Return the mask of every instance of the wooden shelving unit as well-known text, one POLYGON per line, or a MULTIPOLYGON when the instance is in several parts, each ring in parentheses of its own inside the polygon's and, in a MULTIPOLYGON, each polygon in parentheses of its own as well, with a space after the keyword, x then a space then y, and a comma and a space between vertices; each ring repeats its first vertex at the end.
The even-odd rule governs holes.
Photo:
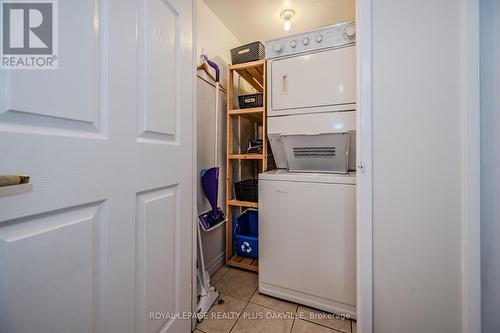
POLYGON ((239 257, 234 250, 233 243, 233 209, 240 211, 246 208, 258 208, 258 202, 249 202, 236 200, 233 196, 234 177, 233 170, 233 163, 240 163, 245 160, 253 161, 253 163, 260 163, 262 172, 267 171, 268 161, 268 152, 266 112, 266 64, 265 60, 261 60, 251 62, 228 66, 227 108, 228 112, 227 119, 227 165, 226 191, 227 197, 226 208, 226 212, 228 219, 226 231, 226 264, 230 266, 236 267, 252 271, 258 271, 258 261, 250 258, 239 257), (263 147, 262 154, 252 154, 234 153, 234 144, 233 121, 234 117, 243 117, 255 123, 255 134, 257 134, 257 127, 262 124, 263 147), (236 72, 254 88, 260 93, 263 93, 263 107, 243 109, 234 109, 234 78, 236 72))

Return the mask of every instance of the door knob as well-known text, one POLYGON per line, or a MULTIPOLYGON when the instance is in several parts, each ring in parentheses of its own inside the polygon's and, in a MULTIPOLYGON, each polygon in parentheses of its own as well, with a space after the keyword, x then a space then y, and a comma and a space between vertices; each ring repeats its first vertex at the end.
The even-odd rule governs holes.
POLYGON ((26 175, 0 175, 0 187, 14 186, 15 185, 25 184, 29 183, 30 177, 26 175))

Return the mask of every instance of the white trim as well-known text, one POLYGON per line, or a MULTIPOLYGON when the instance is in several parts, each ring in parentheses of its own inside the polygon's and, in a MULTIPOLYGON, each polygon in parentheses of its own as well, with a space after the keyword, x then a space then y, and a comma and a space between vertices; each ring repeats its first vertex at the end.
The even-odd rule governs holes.
MULTIPOLYGON (((198 177, 197 150, 197 82, 196 78, 197 72, 196 68, 198 59, 197 58, 197 0, 192 0, 192 44, 192 65, 193 73, 192 77, 193 101, 192 105, 193 119, 192 129, 193 147, 192 151, 193 155, 192 176, 196 181, 193 181, 192 216, 192 266, 191 283, 192 303, 191 305, 192 313, 196 313, 197 307, 197 258, 198 254, 197 249, 197 232, 198 228, 197 221, 197 207, 198 185, 197 181, 198 177)), ((194 331, 196 326, 196 318, 192 317, 191 324, 191 330, 194 331)))
POLYGON ((372 30, 372 0, 356 0, 357 53, 357 103, 358 107, 357 128, 357 161, 361 167, 357 173, 357 298, 357 331, 364 333, 371 333, 373 329, 373 265, 372 200, 373 195, 372 186, 372 30))
MULTIPOLYGON (((463 94, 464 170, 463 205, 464 209, 463 234, 463 275, 464 333, 481 333, 480 223, 480 100, 479 59, 479 0, 464 0, 462 18, 463 31, 462 35, 463 55, 463 94)), ((358 332, 369 333, 373 332, 373 260, 372 169, 372 42, 371 28, 372 0, 356 0, 357 46, 358 50, 357 59, 358 96, 357 159, 363 167, 363 172, 358 172, 357 223, 357 296, 358 332)))
POLYGON ((479 21, 479 0, 464 0, 462 16, 462 37, 463 75, 462 79, 463 91, 463 128, 464 152, 463 159, 464 163, 463 204, 464 209, 463 214, 463 275, 464 333, 481 333, 481 295, 480 216, 480 82, 479 73, 480 65, 479 50, 480 46, 479 21))

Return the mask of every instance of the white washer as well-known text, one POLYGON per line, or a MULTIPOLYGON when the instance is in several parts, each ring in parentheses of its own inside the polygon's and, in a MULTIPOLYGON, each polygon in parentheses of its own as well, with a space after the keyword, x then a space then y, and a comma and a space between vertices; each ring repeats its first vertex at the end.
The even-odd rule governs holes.
POLYGON ((274 170, 259 175, 259 292, 330 312, 349 314, 352 318, 356 318, 356 180, 355 173, 346 174, 291 173, 284 170, 274 170))

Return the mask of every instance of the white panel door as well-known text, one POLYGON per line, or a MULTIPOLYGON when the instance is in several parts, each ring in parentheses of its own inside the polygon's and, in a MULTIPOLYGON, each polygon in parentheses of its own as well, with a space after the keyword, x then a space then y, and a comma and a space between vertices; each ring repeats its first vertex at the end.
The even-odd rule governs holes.
POLYGON ((192 131, 193 117, 192 2, 180 0, 59 0, 59 70, 0 71, 0 174, 25 174, 31 177, 30 184, 0 187, 0 333, 189 332, 192 321, 172 318, 172 314, 191 311, 192 184, 193 180, 192 131))

